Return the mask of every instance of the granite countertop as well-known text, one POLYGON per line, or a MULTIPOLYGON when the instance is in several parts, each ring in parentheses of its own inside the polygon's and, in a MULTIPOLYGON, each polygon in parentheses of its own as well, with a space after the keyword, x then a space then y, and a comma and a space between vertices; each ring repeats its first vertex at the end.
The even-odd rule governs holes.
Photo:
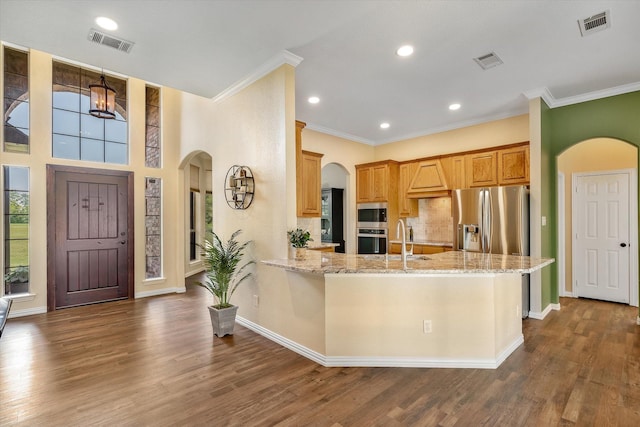
MULTIPOLYGON (((408 241, 405 243, 410 244, 428 246, 432 246, 447 247, 452 248, 453 244, 452 242, 431 241, 421 240, 416 240, 412 241, 408 241)), ((403 242, 402 241, 398 239, 393 239, 395 240, 390 240, 390 243, 396 244, 400 244, 403 242)))
POLYGON ((328 248, 336 247, 340 245, 339 243, 326 242, 322 242, 322 243, 313 244, 309 244, 307 248, 308 249, 314 250, 328 248))
POLYGON ((408 269, 404 270, 400 255, 359 255, 312 251, 305 251, 305 258, 300 260, 291 259, 263 260, 262 264, 282 268, 291 271, 319 274, 396 273, 423 274, 487 274, 510 273, 530 273, 554 262, 554 259, 507 255, 488 254, 454 251, 428 255, 416 255, 408 258, 407 263, 408 269))

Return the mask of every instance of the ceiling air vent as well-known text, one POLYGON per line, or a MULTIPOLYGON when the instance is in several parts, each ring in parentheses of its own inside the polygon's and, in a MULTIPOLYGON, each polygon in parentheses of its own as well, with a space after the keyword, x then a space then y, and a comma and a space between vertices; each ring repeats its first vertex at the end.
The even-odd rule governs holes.
POLYGON ((89 33, 88 38, 92 42, 106 46, 128 53, 130 52, 134 44, 135 43, 126 40, 117 38, 99 31, 95 29, 91 29, 89 33))
POLYGON ((486 70, 502 64, 504 62, 493 52, 473 59, 482 69, 486 70))
POLYGON ((610 14, 609 9, 605 11, 597 14, 590 17, 578 20, 578 22, 581 34, 583 37, 590 34, 610 28, 610 14))

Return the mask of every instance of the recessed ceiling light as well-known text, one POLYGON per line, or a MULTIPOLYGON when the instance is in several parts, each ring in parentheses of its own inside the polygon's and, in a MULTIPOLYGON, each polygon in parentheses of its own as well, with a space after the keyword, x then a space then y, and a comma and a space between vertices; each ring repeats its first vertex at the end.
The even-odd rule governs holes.
POLYGON ((312 104, 316 104, 319 103, 320 99, 318 98, 320 97, 314 96, 308 98, 308 102, 312 104))
POLYGON ((461 104, 457 103, 452 103, 454 104, 449 105, 449 109, 453 111, 457 110, 461 108, 461 104))
POLYGON ((380 128, 382 129, 386 129, 390 127, 390 124, 386 122, 384 122, 380 124, 380 128))
POLYGON ((399 56, 404 57, 409 56, 413 53, 414 49, 412 46, 408 45, 404 45, 397 49, 396 54, 399 56))
POLYGON ((97 25, 106 30, 112 31, 117 30, 118 26, 118 24, 113 20, 109 18, 105 17, 97 17, 95 21, 97 25))

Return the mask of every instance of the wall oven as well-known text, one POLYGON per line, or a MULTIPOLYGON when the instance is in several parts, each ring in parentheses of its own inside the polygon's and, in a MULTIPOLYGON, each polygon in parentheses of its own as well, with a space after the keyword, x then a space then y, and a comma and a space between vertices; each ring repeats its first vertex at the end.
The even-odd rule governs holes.
POLYGON ((387 228, 358 228, 357 241, 358 254, 387 254, 387 228))
POLYGON ((358 228, 387 228, 387 203, 362 203, 357 205, 357 223, 358 228))

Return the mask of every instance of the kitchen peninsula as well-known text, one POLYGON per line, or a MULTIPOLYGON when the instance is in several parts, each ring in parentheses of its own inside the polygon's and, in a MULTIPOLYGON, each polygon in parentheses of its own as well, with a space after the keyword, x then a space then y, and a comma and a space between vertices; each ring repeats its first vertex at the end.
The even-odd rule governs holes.
POLYGON ((262 264, 285 269, 290 295, 282 304, 291 305, 282 309, 283 316, 292 317, 282 321, 295 322, 296 328, 287 337, 277 336, 275 340, 325 366, 380 366, 497 368, 523 341, 521 311, 521 274, 532 272, 552 263, 550 259, 450 251, 426 256, 409 257, 405 271, 399 255, 354 255, 307 251, 305 259, 269 260, 262 264))

